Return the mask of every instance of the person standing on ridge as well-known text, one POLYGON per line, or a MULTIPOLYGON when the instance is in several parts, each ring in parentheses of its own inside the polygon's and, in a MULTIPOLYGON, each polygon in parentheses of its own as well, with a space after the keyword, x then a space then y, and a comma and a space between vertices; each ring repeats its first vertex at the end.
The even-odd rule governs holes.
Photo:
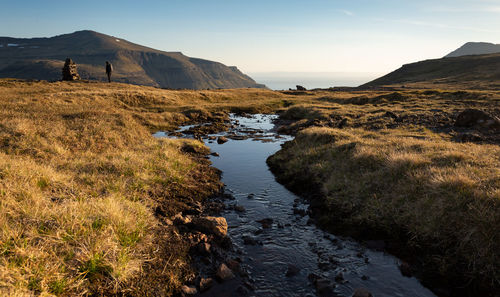
POLYGON ((112 64, 107 61, 106 62, 106 73, 108 78, 108 82, 111 82, 111 76, 113 69, 113 68, 112 64))

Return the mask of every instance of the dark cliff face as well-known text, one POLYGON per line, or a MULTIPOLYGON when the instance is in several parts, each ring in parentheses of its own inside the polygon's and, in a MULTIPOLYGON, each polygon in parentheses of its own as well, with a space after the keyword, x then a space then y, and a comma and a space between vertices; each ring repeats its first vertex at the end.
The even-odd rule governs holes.
POLYGON ((205 89, 210 88, 244 88, 248 87, 265 88, 265 86, 257 83, 248 76, 242 73, 235 67, 229 67, 217 62, 187 57, 179 52, 164 52, 132 43, 122 39, 91 31, 80 31, 75 33, 46 38, 21 39, 6 37, 0 37, 0 77, 7 77, 28 79, 57 80, 61 79, 61 70, 64 60, 68 57, 72 58, 77 64, 81 79, 106 80, 104 65, 105 61, 110 61, 114 66, 113 81, 169 88, 205 89))

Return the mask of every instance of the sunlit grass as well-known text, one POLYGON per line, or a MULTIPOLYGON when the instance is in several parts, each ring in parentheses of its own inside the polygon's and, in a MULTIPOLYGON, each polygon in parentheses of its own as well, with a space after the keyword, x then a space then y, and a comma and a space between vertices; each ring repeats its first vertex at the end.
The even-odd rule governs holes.
POLYGON ((498 284, 500 277, 498 269, 500 260, 497 247, 500 237, 498 226, 500 222, 500 148, 496 145, 464 144, 453 142, 429 131, 411 132, 396 129, 374 132, 358 129, 309 128, 300 132, 294 140, 269 160, 281 179, 296 187, 301 184, 318 186, 325 200, 325 209, 319 221, 339 231, 343 228, 369 229, 389 237, 403 234, 408 246, 431 251, 425 258, 436 269, 440 269, 444 277, 453 277, 452 271, 458 267, 468 267, 467 275, 461 275, 484 285, 493 282, 498 284))

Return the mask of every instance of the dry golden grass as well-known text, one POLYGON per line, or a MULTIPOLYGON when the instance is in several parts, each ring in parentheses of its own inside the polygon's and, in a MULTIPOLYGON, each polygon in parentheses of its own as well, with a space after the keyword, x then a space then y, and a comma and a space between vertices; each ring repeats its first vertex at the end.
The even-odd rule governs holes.
MULTIPOLYGON (((188 120, 188 116, 204 114, 199 107, 215 100, 199 92, 189 91, 169 91, 118 84, 75 83, 25 83, 5 80, 0 82, 0 236, 0 296, 59 295, 84 295, 94 293, 128 292, 136 295, 149 294, 148 285, 155 286, 154 293, 171 295, 191 272, 183 241, 159 221, 154 211, 159 208, 168 216, 186 208, 185 202, 202 199, 219 190, 218 174, 204 162, 182 152, 182 148, 189 145, 206 152, 206 148, 199 141, 156 139, 151 136, 151 127, 170 128, 188 120), (162 263, 161 272, 153 271, 162 263), (154 251, 170 247, 160 253, 154 251), (192 110, 186 116, 184 110, 192 110), (154 275, 149 281, 146 276, 154 275)), ((221 101, 231 101, 231 91, 227 97, 215 91, 209 94, 221 101)), ((248 90, 249 97, 260 92, 248 90)))
POLYGON ((423 269, 425 280, 439 285, 448 280, 450 287, 463 288, 461 294, 475 296, 479 291, 498 292, 500 287, 500 255, 497 250, 500 243, 500 167, 499 133, 477 131, 487 144, 459 143, 454 141, 462 131, 454 127, 454 121, 460 112, 468 108, 480 109, 500 117, 500 91, 438 90, 414 90, 402 89, 398 91, 311 92, 294 100, 286 99, 288 109, 282 109, 281 118, 288 121, 279 131, 297 133, 297 138, 268 160, 279 180, 298 192, 305 192, 319 198, 314 203, 324 203, 320 223, 334 231, 362 237, 386 238, 399 244, 398 254, 411 258, 413 252, 420 254, 415 263, 423 269))
POLYGON ((300 132, 295 140, 285 146, 283 150, 270 158, 269 162, 282 181, 293 187, 301 184, 314 185, 312 191, 323 195, 325 209, 320 220, 324 224, 337 229, 368 230, 380 236, 407 240, 406 246, 413 250, 426 250, 425 263, 441 274, 441 278, 451 278, 461 275, 487 288, 498 287, 500 280, 500 256, 498 252, 500 216, 500 147, 496 145, 463 144, 451 142, 449 138, 424 129, 399 129, 372 131, 361 129, 338 129, 314 127, 300 132))
MULTIPOLYGON (((162 222, 163 215, 169 216, 186 208, 191 200, 202 200, 219 189, 217 174, 204 159, 182 152, 185 146, 195 147, 197 151, 206 152, 206 148, 197 141, 156 139, 151 136, 153 131, 173 129, 182 123, 210 121, 227 117, 223 112, 266 112, 283 111, 283 118, 295 121, 296 131, 311 125, 335 127, 341 119, 346 119, 347 131, 319 128, 304 131, 295 142, 275 157, 287 178, 294 179, 306 170, 318 181, 332 208, 338 201, 343 212, 355 215, 344 217, 352 223, 362 222, 384 230, 396 220, 413 239, 410 244, 433 239, 438 243, 452 245, 461 264, 469 264, 474 274, 488 272, 498 280, 498 275, 492 272, 492 265, 498 265, 498 255, 491 252, 493 244, 498 243, 498 235, 492 227, 498 225, 498 147, 451 143, 448 135, 435 134, 421 127, 435 128, 447 123, 453 115, 468 106, 485 107, 498 106, 500 95, 494 92, 403 91, 399 92, 277 92, 253 89, 201 91, 167 90, 129 85, 86 82, 69 83, 25 82, 0 79, 0 296, 52 296, 124 293, 137 296, 160 296, 172 294, 192 275, 185 240, 162 222), (402 122, 396 122, 384 115, 388 110, 404 117, 402 122), (457 232, 454 224, 464 228, 457 232), (374 129, 380 132, 368 132, 364 129, 374 129), (454 223, 445 225, 446 219, 454 223)), ((444 272, 451 265, 448 257, 442 262, 444 272)))

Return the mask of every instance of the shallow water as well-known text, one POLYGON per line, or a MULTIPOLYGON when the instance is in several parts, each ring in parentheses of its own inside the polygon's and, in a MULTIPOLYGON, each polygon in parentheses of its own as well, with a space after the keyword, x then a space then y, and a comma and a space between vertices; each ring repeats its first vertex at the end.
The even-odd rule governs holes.
POLYGON ((266 164, 266 159, 280 149, 280 144, 292 138, 279 136, 272 131, 273 127, 272 121, 275 116, 256 115, 251 118, 232 117, 232 122, 240 124, 231 132, 242 135, 241 130, 256 129, 265 141, 250 138, 245 140, 232 140, 220 145, 213 141, 205 141, 212 151, 218 153, 221 157, 211 157, 214 166, 223 171, 222 180, 225 185, 225 190, 234 196, 236 200, 226 201, 228 205, 236 204, 245 207, 245 212, 226 210, 222 215, 227 219, 230 234, 235 248, 241 252, 242 265, 248 269, 249 274, 255 285, 255 291, 249 293, 253 296, 316 296, 316 291, 307 276, 312 273, 328 279, 336 284, 335 292, 340 296, 351 296, 354 289, 360 287, 366 288, 375 296, 435 296, 432 292, 421 285, 417 279, 402 276, 398 268, 398 259, 385 253, 369 249, 350 239, 338 237, 325 232, 308 223, 309 217, 294 213, 293 208, 307 209, 300 199, 276 181, 266 164), (290 263, 300 269, 299 273, 291 278, 285 275, 290 263), (265 218, 273 218, 272 228, 263 228, 257 221, 265 218), (255 245, 244 245, 243 240, 244 236, 249 236, 262 243, 255 245), (343 273, 344 282, 335 282, 334 277, 340 273, 343 273))

